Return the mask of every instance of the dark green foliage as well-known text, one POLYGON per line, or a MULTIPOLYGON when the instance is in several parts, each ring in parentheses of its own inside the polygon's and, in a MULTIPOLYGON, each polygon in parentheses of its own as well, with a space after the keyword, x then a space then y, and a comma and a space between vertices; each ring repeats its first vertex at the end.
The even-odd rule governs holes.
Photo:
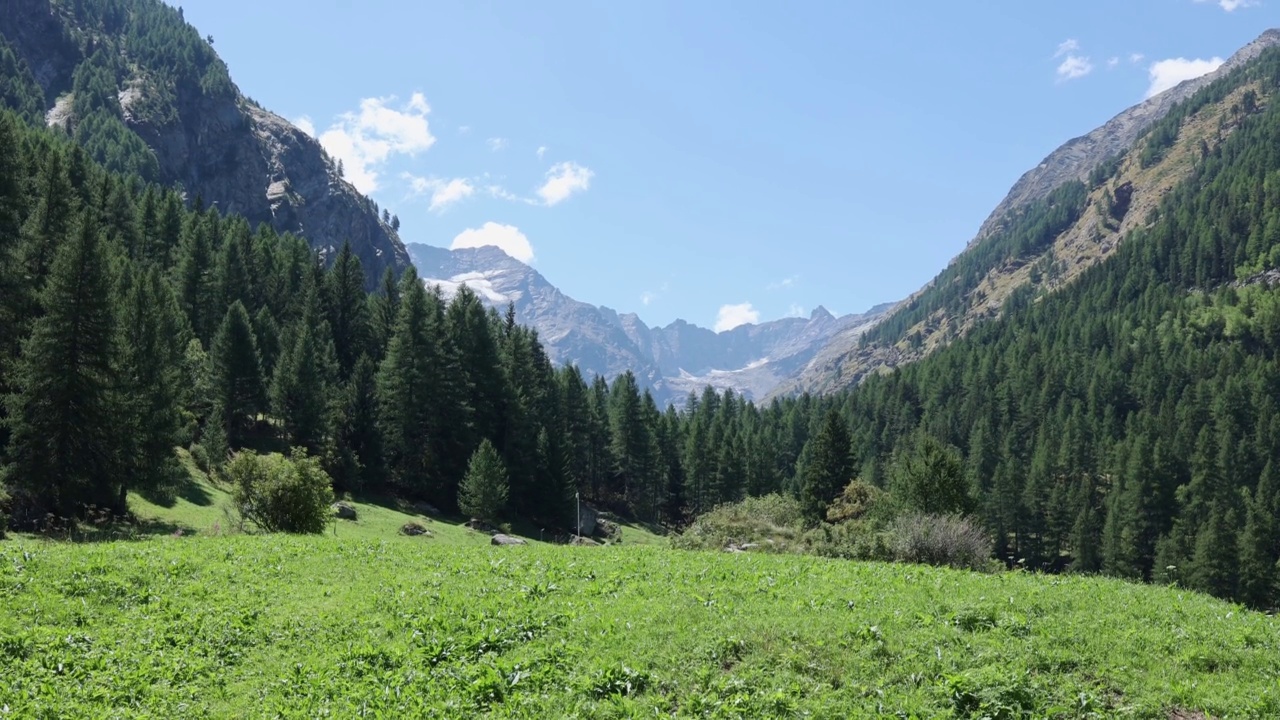
POLYGON ((900 503, 908 509, 927 515, 967 515, 976 508, 976 502, 971 495, 968 481, 964 473, 963 460, 959 452, 926 435, 921 437, 911 447, 904 447, 895 460, 892 470, 892 491, 900 503))
POLYGON ((293 331, 294 341, 286 347, 277 364, 270 390, 271 409, 273 414, 282 424, 287 442, 292 446, 301 447, 311 454, 320 455, 330 432, 330 388, 333 381, 332 347, 324 333, 328 326, 320 318, 318 290, 310 284, 305 302, 307 310, 293 331))
POLYGON ((306 534, 322 534, 332 519, 331 506, 334 500, 330 479, 324 472, 316 458, 309 457, 299 448, 295 448, 288 458, 277 453, 264 456, 246 452, 236 454, 227 465, 225 474, 232 487, 235 506, 242 519, 264 531, 306 534))
POLYGON ((11 434, 3 478, 24 513, 51 512, 59 516, 74 517, 86 503, 123 511, 117 476, 119 451, 118 409, 113 392, 116 382, 117 331, 112 299, 111 260, 101 239, 100 229, 88 213, 81 215, 72 234, 56 253, 40 305, 46 310, 25 341, 12 381, 17 390, 6 398, 8 428, 11 434))
POLYGON ((165 491, 180 472, 173 449, 182 442, 184 423, 182 413, 183 384, 182 361, 187 333, 176 299, 157 268, 152 267, 134 275, 124 298, 120 323, 121 358, 119 376, 120 403, 127 411, 117 420, 124 439, 121 448, 125 453, 120 481, 132 488, 147 491, 165 491))
MULTIPOLYGON (((212 411, 210 423, 222 433, 226 447, 233 449, 245 446, 257 415, 265 408, 265 390, 254 334, 246 311, 242 303, 236 302, 227 311, 219 328, 210 352, 212 375, 212 411)), ((221 461, 217 453, 213 453, 215 462, 221 461)))
POLYGON ((853 464, 851 456, 851 442, 847 423, 836 411, 832 410, 826 414, 818 433, 807 447, 808 453, 800 476, 800 496, 806 516, 812 521, 818 521, 825 517, 827 507, 853 478, 853 464))
POLYGON ((38 124, 43 122, 46 103, 43 91, 35 79, 25 61, 16 54, 10 44, 0 35, 0 106, 11 108, 25 123, 38 124))
POLYGON ((473 518, 491 522, 497 520, 508 499, 509 491, 507 472, 501 458, 491 443, 487 439, 482 441, 471 458, 465 475, 459 488, 459 506, 463 513, 473 518))

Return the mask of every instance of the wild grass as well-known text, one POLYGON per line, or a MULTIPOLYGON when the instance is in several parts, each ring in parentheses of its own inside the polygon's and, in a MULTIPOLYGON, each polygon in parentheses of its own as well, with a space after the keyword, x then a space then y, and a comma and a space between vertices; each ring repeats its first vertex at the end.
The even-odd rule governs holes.
POLYGON ((722 718, 816 717, 1167 718, 1175 707, 1232 717, 1280 717, 1280 627, 1275 619, 1192 593, 1083 577, 1042 577, 1016 573, 988 575, 924 567, 777 555, 692 552, 643 547, 490 547, 479 533, 472 544, 393 536, 374 540, 340 528, 338 536, 187 536, 86 544, 15 540, 0 545, 0 717, 448 717, 595 718, 668 716, 722 718))

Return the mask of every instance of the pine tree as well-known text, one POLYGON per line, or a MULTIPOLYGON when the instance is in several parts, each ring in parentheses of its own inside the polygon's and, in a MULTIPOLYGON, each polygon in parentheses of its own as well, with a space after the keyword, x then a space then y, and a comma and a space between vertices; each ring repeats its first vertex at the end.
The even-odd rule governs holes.
POLYGON ((377 400, 376 366, 368 355, 362 355, 357 362, 350 379, 343 388, 339 398, 340 406, 336 428, 338 453, 345 454, 340 463, 346 471, 334 474, 335 479, 346 488, 377 488, 385 482, 386 471, 383 460, 383 445, 378 423, 379 412, 377 400))
POLYGON ((508 499, 509 490, 506 469, 497 451, 486 438, 480 444, 470 460, 467 471, 459 489, 459 506, 463 513, 473 518, 489 522, 497 521, 508 499))
MULTIPOLYGON (((243 304, 237 301, 227 311, 214 339, 210 353, 213 401, 211 422, 226 441, 227 450, 244 447, 256 417, 265 406, 265 394, 260 362, 252 326, 243 304)), ((222 457, 216 457, 216 461, 221 462, 222 457)))
POLYGON ((906 506, 919 512, 931 514, 970 514, 976 507, 976 503, 969 492, 970 486, 965 474, 962 459, 955 449, 945 445, 929 435, 924 435, 899 457, 895 465, 893 491, 906 506))
POLYGON ((380 363, 387 353, 395 328, 400 308, 400 288, 397 282, 393 268, 388 267, 382 277, 378 292, 369 298, 369 335, 370 353, 373 360, 380 363))
POLYGON ((434 465, 429 439, 431 410, 429 404, 434 401, 430 365, 434 351, 429 339, 426 292, 411 267, 403 275, 400 290, 403 298, 385 359, 381 363, 377 376, 379 416, 378 426, 383 439, 388 471, 392 482, 404 491, 429 496, 434 465))
POLYGON ((119 413, 112 391, 116 384, 116 321, 112 296, 111 262, 91 214, 83 213, 71 237, 61 245, 53 261, 48 283, 40 299, 46 313, 37 321, 30 337, 25 341, 14 379, 17 391, 6 399, 11 437, 4 480, 17 501, 31 511, 46 511, 73 517, 85 503, 122 511, 117 485, 118 454, 116 425, 119 413))
POLYGON ((314 456, 321 455, 330 432, 330 388, 332 369, 328 361, 332 354, 332 348, 324 337, 327 324, 321 322, 318 291, 309 281, 307 309, 295 329, 293 341, 281 356, 276 368, 270 390, 272 411, 282 424, 287 439, 291 447, 301 447, 314 456))
POLYGON ((1239 541, 1240 599, 1253 607, 1266 609, 1274 606, 1280 594, 1280 568, 1277 564, 1280 559, 1280 480, 1274 463, 1268 461, 1256 489, 1247 497, 1245 523, 1239 541))
POLYGON ((367 305, 367 295, 364 290, 364 273, 359 259, 352 251, 348 243, 344 242, 342 249, 326 277, 326 287, 327 315, 338 365, 338 378, 343 381, 349 379, 359 357, 367 351, 369 340, 369 321, 367 305))
POLYGON ((185 344, 186 330, 176 299, 157 267, 153 266, 134 277, 124 300, 120 325, 122 356, 120 375, 120 390, 127 413, 119 425, 121 446, 128 450, 124 472, 120 474, 122 493, 127 485, 142 490, 162 489, 169 485, 178 470, 174 447, 180 443, 183 424, 182 411, 182 357, 185 344))
POLYGON ((176 278, 180 300, 193 332, 205 347, 209 347, 218 328, 217 287, 214 269, 213 246, 213 230, 209 217, 194 213, 188 219, 183 229, 176 278))
POLYGON ((800 486, 800 498, 807 518, 812 522, 818 522, 825 516, 826 508, 852 479, 853 465, 851 454, 851 440, 847 423, 834 408, 827 412, 820 429, 808 446, 808 460, 805 464, 800 486))

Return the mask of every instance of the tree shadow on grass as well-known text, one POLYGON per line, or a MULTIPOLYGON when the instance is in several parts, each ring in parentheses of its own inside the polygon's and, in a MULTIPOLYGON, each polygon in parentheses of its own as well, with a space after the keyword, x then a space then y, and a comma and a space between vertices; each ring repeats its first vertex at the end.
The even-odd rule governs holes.
POLYGON ((197 530, 183 524, 149 519, 145 520, 133 518, 115 518, 105 521, 86 521, 72 522, 64 520, 43 527, 33 532, 25 532, 21 534, 34 539, 77 544, 92 544, 112 542, 142 541, 163 536, 180 537, 184 535, 196 534, 197 530))
POLYGON ((172 483, 163 487, 140 490, 139 495, 151 503, 167 509, 173 508, 179 499, 201 507, 208 507, 214 504, 214 499, 207 489, 193 475, 184 472, 175 474, 172 483))

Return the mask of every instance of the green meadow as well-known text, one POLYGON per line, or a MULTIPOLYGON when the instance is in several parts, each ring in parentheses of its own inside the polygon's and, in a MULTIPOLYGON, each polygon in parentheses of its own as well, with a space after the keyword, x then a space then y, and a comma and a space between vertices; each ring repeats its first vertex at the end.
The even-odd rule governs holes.
POLYGON ((405 538, 397 530, 411 515, 359 502, 360 520, 340 522, 325 536, 300 537, 227 533, 218 489, 201 481, 166 507, 134 502, 154 534, 115 540, 106 533, 74 543, 19 537, 0 544, 0 717, 82 718, 150 717, 731 718, 1061 718, 1280 717, 1280 621, 1199 594, 1088 577, 970 573, 916 566, 836 561, 810 557, 678 551, 638 528, 624 528, 622 543, 605 547, 490 546, 487 536, 450 523, 419 518, 433 536, 405 538))

